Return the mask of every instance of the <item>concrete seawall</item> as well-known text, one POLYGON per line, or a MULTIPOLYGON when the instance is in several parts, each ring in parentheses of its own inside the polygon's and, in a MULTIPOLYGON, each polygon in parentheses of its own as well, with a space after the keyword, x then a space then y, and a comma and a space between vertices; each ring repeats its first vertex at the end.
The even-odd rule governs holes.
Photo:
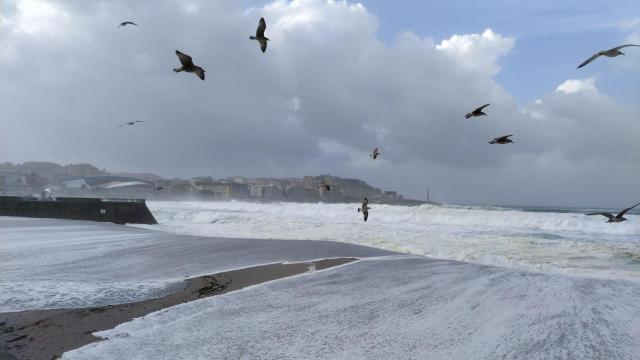
POLYGON ((118 224, 132 223, 139 224, 157 224, 156 220, 147 207, 144 199, 112 199, 90 198, 59 198, 42 199, 4 196, 0 196, 0 216, 8 216, 63 219, 86 220, 102 222, 110 222, 118 224))

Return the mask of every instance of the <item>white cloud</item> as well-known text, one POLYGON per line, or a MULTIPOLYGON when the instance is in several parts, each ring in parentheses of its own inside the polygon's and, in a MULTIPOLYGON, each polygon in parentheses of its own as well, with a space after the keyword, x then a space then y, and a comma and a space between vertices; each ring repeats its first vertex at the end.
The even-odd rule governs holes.
POLYGON ((598 91, 596 87, 594 78, 588 78, 586 79, 569 79, 561 84, 556 88, 556 92, 562 92, 568 94, 572 94, 580 92, 596 92, 598 91))
MULTIPOLYGON (((599 185, 571 174, 576 161, 601 160, 603 174, 610 170, 602 159, 616 143, 615 175, 633 177, 640 149, 631 135, 640 133, 633 106, 624 106, 596 91, 593 78, 562 84, 558 91, 540 95, 540 102, 520 105, 493 77, 500 69, 500 60, 515 46, 515 39, 488 30, 480 34, 455 35, 439 43, 407 31, 388 46, 377 37, 378 20, 361 5, 340 1, 309 0, 279 1, 246 11, 235 2, 200 1, 198 12, 186 14, 178 2, 135 2, 113 0, 98 7, 84 2, 58 0, 52 6, 71 15, 75 33, 86 33, 91 41, 30 41, 40 36, 11 32, 6 37, 23 56, 20 62, 0 62, 0 98, 3 102, 0 128, 5 129, 0 160, 18 161, 42 159, 42 154, 56 153, 60 162, 90 162, 114 170, 154 171, 166 176, 227 175, 289 176, 329 172, 341 176, 358 176, 384 187, 405 190, 419 179, 438 178, 432 184, 450 193, 450 201, 469 202, 487 198, 506 200, 510 195, 493 184, 502 184, 515 191, 533 186, 544 186, 560 203, 566 198, 556 177, 535 178, 538 157, 566 171, 562 182, 580 182, 583 188, 599 185), (171 72, 176 65, 175 48, 192 55, 196 63, 207 70, 207 80, 203 82, 189 74, 171 72), (267 36, 271 38, 266 55, 247 36, 253 33, 260 15, 267 19, 267 36), (466 120, 464 114, 484 103, 491 103, 487 118, 466 120), (514 133, 516 144, 492 147, 486 143, 495 136, 514 133), (139 28, 116 29, 123 15, 142 24, 139 28), (146 126, 118 129, 117 125, 129 119, 144 119, 146 126), (368 154, 376 145, 383 153, 382 161, 372 162, 368 154), (479 192, 468 184, 478 183, 495 190, 479 192), (589 92, 590 96, 566 96, 571 91, 589 92), (23 73, 25 68, 36 69, 36 75, 23 73), (527 166, 514 166, 524 158, 527 166)), ((17 12, 2 13, 10 22, 17 21, 17 12)), ((638 189, 630 187, 620 190, 620 198, 638 189)))
POLYGON ((52 37, 64 35, 68 31, 71 20, 71 15, 64 10, 58 3, 52 1, 34 0, 19 0, 16 4, 16 12, 12 18, 8 20, 14 32, 31 36, 43 36, 52 37))
MULTIPOLYGON (((620 59, 620 63, 632 70, 635 70, 636 73, 640 73, 640 48, 627 48, 628 51, 624 52, 630 56, 625 56, 620 59)), ((623 42, 626 44, 636 44, 640 45, 640 18, 639 18, 629 24, 623 29, 628 32, 628 34, 623 42)))
POLYGON ((436 46, 437 49, 451 55, 464 67, 473 71, 478 71, 494 75, 500 72, 499 59, 508 54, 515 45, 515 39, 498 34, 490 29, 487 29, 481 34, 452 35, 449 39, 444 39, 441 43, 436 46))

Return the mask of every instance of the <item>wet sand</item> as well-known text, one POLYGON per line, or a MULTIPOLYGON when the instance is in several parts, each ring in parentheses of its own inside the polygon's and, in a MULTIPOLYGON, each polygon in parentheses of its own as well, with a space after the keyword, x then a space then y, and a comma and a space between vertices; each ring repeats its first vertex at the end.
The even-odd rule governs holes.
POLYGON ((344 264, 356 260, 355 258, 339 258, 309 262, 286 264, 273 264, 248 268, 227 272, 187 279, 181 289, 174 293, 163 297, 132 303, 97 307, 42 310, 32 310, 8 313, 0 313, 0 351, 0 360, 54 360, 63 353, 102 339, 91 334, 95 332, 113 328, 117 325, 165 308, 206 297, 222 294, 256 284, 300 274, 312 270, 320 270, 344 264))

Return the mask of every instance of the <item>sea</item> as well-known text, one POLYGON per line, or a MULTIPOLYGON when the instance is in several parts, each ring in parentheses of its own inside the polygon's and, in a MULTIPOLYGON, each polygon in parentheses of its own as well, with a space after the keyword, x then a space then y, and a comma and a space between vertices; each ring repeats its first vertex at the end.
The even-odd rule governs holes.
POLYGON ((620 223, 607 223, 604 216, 587 216, 586 213, 604 211, 615 213, 618 209, 484 206, 440 205, 403 206, 370 204, 369 220, 365 223, 357 210, 358 204, 299 203, 258 203, 237 201, 221 202, 179 202, 149 201, 148 206, 158 221, 159 225, 133 225, 173 233, 206 236, 236 238, 301 240, 326 240, 356 244, 428 257, 546 272, 567 273, 591 277, 640 279, 640 216, 636 208, 625 216, 630 220, 620 223))

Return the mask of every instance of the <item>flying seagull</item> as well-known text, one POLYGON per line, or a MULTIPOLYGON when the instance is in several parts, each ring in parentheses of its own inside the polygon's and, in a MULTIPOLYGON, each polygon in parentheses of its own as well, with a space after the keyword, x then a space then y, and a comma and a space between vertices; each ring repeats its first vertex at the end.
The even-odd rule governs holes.
POLYGON ((190 73, 195 73, 201 80, 205 80, 205 70, 198 66, 194 65, 191 56, 185 54, 177 50, 175 52, 179 59, 182 65, 180 68, 172 69, 177 73, 183 71, 190 73))
POLYGON ((260 45, 260 47, 263 53, 266 51, 267 47, 267 42, 271 40, 264 36, 264 33, 266 29, 266 23, 264 19, 265 18, 260 18, 258 28, 257 26, 256 35, 254 36, 250 36, 249 39, 258 41, 260 45))
POLYGON ((596 59, 601 56, 612 57, 616 57, 620 55, 625 55, 624 53, 619 50, 626 47, 634 46, 636 47, 640 46, 640 45, 630 44, 625 44, 627 45, 623 45, 612 48, 612 49, 600 51, 596 53, 576 68, 581 68, 585 66, 596 59))
POLYGON ((507 135, 503 136, 495 138, 488 143, 490 144, 502 144, 515 143, 508 137, 514 136, 512 135, 507 135))
POLYGON ((465 115, 465 118, 470 119, 468 118, 482 116, 487 116, 487 114, 482 111, 482 110, 490 105, 491 104, 486 104, 482 106, 465 115))
POLYGON ((603 213, 590 213, 586 215, 601 215, 607 217, 608 219, 607 223, 613 223, 622 222, 628 220, 624 216, 625 213, 639 205, 640 205, 640 203, 637 204, 631 207, 624 209, 621 211, 616 215, 615 216, 609 213, 601 212, 603 213))
POLYGON ((118 128, 120 128, 126 126, 132 126, 136 124, 137 123, 141 123, 145 121, 137 120, 136 121, 126 122, 118 126, 118 128))
POLYGON ((379 153, 377 146, 370 155, 370 157, 374 159, 374 160, 377 159, 378 156, 380 156, 380 151, 379 153))
POLYGON ((130 21, 125 21, 121 23, 120 22, 119 27, 124 27, 128 25, 130 25, 139 26, 135 23, 130 21))
POLYGON ((364 217, 364 221, 366 222, 368 218, 368 210, 372 208, 369 208, 368 205, 368 199, 366 198, 365 197, 361 207, 362 208, 358 208, 358 212, 362 212, 364 217))

